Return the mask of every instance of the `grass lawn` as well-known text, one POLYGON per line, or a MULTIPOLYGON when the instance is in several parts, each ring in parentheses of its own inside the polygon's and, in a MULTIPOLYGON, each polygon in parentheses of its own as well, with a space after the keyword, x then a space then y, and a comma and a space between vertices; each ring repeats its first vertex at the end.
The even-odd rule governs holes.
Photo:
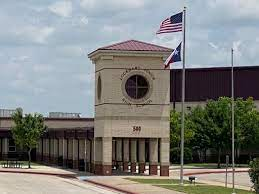
MULTIPOLYGON (((215 163, 188 163, 190 164, 185 164, 185 167, 191 166, 196 167, 202 168, 215 169, 217 168, 217 164, 215 163)), ((248 167, 248 164, 236 164, 236 167, 244 167, 244 168, 248 167)), ((225 164, 223 162, 221 165, 221 168, 225 168, 225 164)), ((174 166, 181 166, 178 164, 171 164, 174 166)), ((231 167, 230 165, 229 167, 231 167)))
MULTIPOLYGON (((232 193, 232 189, 219 186, 215 186, 204 184, 196 183, 198 184, 194 185, 189 184, 189 181, 184 181, 185 186, 180 186, 179 184, 179 180, 173 179, 151 179, 131 178, 125 178, 128 180, 134 181, 140 183, 146 184, 150 184, 168 189, 177 191, 189 194, 228 194, 232 193)), ((236 193, 239 194, 252 194, 253 192, 242 190, 236 189, 236 193)))
MULTIPOLYGON (((159 184, 179 184, 179 180, 173 179, 150 179, 134 178, 125 178, 128 180, 134 181, 139 183, 146 184, 158 185, 159 184)), ((186 184, 190 182, 189 181, 184 180, 185 185, 186 184)))

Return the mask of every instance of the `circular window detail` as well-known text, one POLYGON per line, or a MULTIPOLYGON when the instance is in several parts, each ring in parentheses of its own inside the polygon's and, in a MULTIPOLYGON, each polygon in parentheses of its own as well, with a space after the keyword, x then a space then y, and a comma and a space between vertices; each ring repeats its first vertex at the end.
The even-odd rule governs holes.
POLYGON ((141 75, 135 74, 137 75, 132 75, 132 76, 128 78, 125 84, 125 90, 128 96, 133 99, 138 100, 143 98, 148 94, 149 90, 149 83, 145 77, 141 75))
POLYGON ((101 81, 101 77, 99 74, 97 82, 97 97, 99 101, 101 99, 102 85, 101 81))

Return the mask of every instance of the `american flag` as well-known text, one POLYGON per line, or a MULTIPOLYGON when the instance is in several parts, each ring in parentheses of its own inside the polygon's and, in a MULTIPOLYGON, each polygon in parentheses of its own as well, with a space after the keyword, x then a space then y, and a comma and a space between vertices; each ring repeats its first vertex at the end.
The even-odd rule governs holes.
POLYGON ((179 13, 174 15, 164 20, 161 24, 159 29, 156 33, 156 34, 169 33, 178 32, 182 31, 182 27, 183 12, 181 12, 179 13))

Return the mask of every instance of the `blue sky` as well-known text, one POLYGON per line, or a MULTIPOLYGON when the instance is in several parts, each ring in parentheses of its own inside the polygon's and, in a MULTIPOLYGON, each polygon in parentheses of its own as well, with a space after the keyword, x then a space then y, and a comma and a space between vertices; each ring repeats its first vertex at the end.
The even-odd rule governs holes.
MULTIPOLYGON (((181 11, 184 1, 180 0, 122 0, 22 0, 1 1, 0 12, 0 24, 1 28, 0 35, 0 108, 11 108, 22 107, 25 112, 39 112, 45 115, 51 111, 78 112, 87 117, 92 117, 94 110, 94 66, 87 57, 88 53, 101 46, 129 39, 136 39, 174 48, 181 40, 181 34, 154 35, 161 21, 172 14, 181 11)), ((230 48, 235 47, 235 62, 237 66, 254 65, 259 65, 258 53, 259 49, 259 0, 200 0, 190 1, 186 0, 187 10, 187 67, 207 67, 230 66, 230 48)), ((176 64, 175 68, 180 67, 181 64, 176 64)))

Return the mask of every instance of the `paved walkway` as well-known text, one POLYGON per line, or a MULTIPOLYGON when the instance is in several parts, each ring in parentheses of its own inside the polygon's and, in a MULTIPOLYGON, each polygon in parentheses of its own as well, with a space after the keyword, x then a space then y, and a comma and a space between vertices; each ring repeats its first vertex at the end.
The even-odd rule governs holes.
POLYGON ((95 185, 80 181, 76 179, 70 179, 51 176, 46 175, 24 174, 1 173, 0 178, 0 193, 3 194, 18 194, 16 193, 23 194, 86 194, 84 193, 91 194, 117 194, 120 192, 113 191, 106 188, 102 188, 95 185))
MULTIPOLYGON (((95 182, 96 183, 107 185, 128 191, 133 194, 133 193, 144 194, 183 194, 180 192, 174 191, 166 189, 148 184, 143 184, 137 183, 133 181, 128 180, 124 179, 128 177, 129 176, 123 177, 125 176, 111 176, 107 177, 101 176, 95 176, 91 177, 86 177, 86 180, 90 180, 95 182)), ((134 176, 134 178, 143 178, 143 176, 134 176)), ((144 177, 147 178, 155 178, 153 177, 144 177)))
MULTIPOLYGON (((61 177, 70 178, 76 177, 80 180, 90 181, 95 184, 101 186, 117 189, 117 191, 128 191, 128 193, 149 193, 153 194, 158 193, 168 193, 177 194, 180 192, 172 191, 158 187, 147 184, 141 184, 128 180, 124 179, 128 177, 141 178, 147 178, 168 179, 168 177, 152 176, 140 176, 137 174, 129 176, 129 174, 122 173, 118 173, 117 176, 96 176, 90 173, 58 168, 59 167, 53 166, 54 167, 49 166, 39 165, 40 166, 35 166, 31 169, 18 169, 4 168, 0 168, 0 172, 27 173, 31 173, 45 175, 53 175, 61 177)), ((197 177, 199 182, 212 185, 221 186, 225 186, 225 169, 200 169, 194 168, 192 169, 185 169, 184 172, 186 181, 189 175, 193 175, 197 177)), ((242 171, 236 174, 236 187, 241 189, 250 190, 251 186, 251 183, 247 172, 248 168, 238 168, 237 171, 242 171)), ((170 167, 170 179, 179 179, 179 168, 170 167)), ((228 175, 228 182, 229 188, 231 185, 231 172, 228 175)), ((148 173, 148 170, 145 172, 148 173)))

